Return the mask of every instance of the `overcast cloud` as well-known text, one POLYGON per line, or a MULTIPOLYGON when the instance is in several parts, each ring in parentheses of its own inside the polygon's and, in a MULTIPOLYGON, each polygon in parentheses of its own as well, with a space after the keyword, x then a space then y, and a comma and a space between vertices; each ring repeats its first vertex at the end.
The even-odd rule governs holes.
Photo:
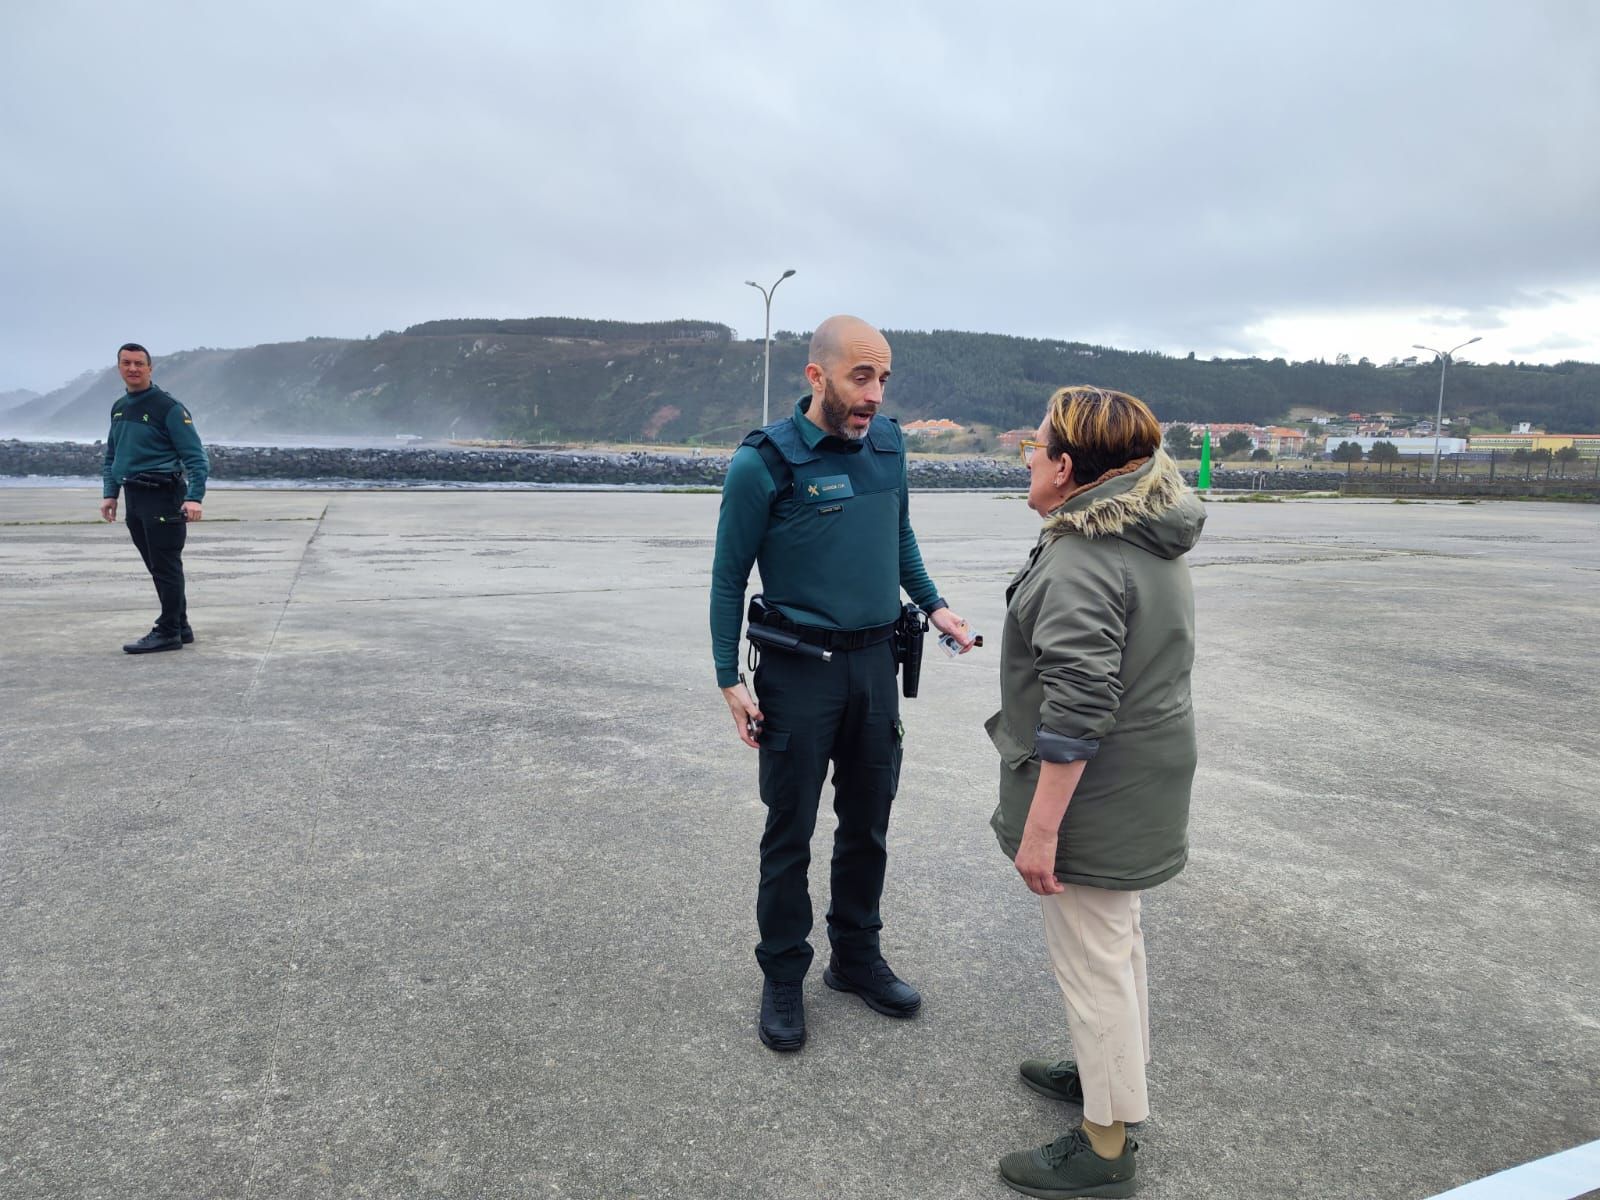
POLYGON ((516 3, 120 4, 11 0, 0 46, 0 387, 51 388, 135 338, 161 352, 328 335, 359 336, 439 317, 563 315, 649 320, 692 315, 761 334, 761 299, 741 281, 798 271, 776 294, 774 325, 805 330, 831 311, 852 310, 885 327, 970 329, 1210 354, 1405 356, 1411 343, 1483 335, 1479 361, 1600 359, 1600 12, 1592 3, 1262 4, 962 4, 516 3))

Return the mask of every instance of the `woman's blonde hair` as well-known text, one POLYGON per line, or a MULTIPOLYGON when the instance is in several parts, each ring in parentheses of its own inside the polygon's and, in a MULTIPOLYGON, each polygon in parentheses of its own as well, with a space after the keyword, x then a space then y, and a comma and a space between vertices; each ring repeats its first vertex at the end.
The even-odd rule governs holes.
POLYGON ((1153 413, 1142 401, 1125 393, 1082 384, 1060 388, 1050 398, 1047 419, 1049 427, 1047 454, 1053 460, 1065 453, 1071 456, 1073 480, 1080 485, 1092 482, 1134 460, 1152 457, 1161 443, 1161 429, 1153 413))

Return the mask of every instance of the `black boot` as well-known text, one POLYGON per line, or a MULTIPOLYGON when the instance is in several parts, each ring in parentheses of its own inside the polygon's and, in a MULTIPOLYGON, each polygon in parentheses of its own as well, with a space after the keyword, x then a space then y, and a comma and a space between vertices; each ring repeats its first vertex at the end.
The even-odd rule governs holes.
POLYGON ((916 989, 898 978, 881 957, 867 964, 846 966, 834 954, 822 976, 826 985, 835 990, 858 994, 869 1007, 886 1015, 899 1018, 913 1017, 919 1010, 922 1000, 916 989))
POLYGON ((179 634, 164 632, 158 629, 153 629, 135 642, 124 644, 123 649, 126 653, 139 654, 180 649, 183 644, 179 634))
POLYGON ((768 978, 764 983, 759 1021, 759 1038, 770 1049, 781 1052, 798 1051, 806 1041, 806 1030, 803 997, 803 985, 801 981, 775 981, 768 978))

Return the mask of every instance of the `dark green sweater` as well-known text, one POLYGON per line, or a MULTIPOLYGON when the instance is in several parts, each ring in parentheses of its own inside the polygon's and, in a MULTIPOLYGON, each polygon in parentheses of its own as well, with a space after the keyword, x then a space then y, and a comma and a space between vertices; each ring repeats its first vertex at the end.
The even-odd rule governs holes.
POLYGON ((759 564, 764 596, 792 621, 815 628, 852 630, 892 623, 899 614, 901 589, 928 612, 944 604, 925 569, 910 521, 905 452, 897 424, 878 415, 861 441, 848 441, 825 433, 808 419, 809 396, 797 404, 793 417, 767 427, 735 452, 724 484, 712 572, 710 625, 718 687, 738 683, 738 643, 744 615, 743 602, 752 566, 759 564), (753 441, 764 439, 783 449, 792 478, 780 496, 769 468, 753 441))
POLYGON ((140 392, 126 394, 113 404, 102 469, 103 498, 116 498, 124 480, 142 472, 176 472, 182 469, 187 473, 186 501, 202 502, 209 472, 209 459, 186 408, 158 387, 152 386, 140 392))

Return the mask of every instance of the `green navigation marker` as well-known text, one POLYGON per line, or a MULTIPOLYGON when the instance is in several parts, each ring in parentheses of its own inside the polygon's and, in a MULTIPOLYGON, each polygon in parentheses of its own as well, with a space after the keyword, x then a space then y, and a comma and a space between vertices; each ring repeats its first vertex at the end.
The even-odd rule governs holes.
POLYGON ((1198 490, 1207 490, 1211 485, 1211 440, 1208 425, 1204 431, 1196 486, 1198 490))

